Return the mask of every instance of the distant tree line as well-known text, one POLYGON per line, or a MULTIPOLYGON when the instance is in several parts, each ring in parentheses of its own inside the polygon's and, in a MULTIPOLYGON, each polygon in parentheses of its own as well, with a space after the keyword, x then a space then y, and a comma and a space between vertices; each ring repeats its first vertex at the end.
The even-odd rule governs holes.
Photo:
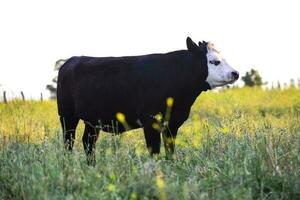
POLYGON ((247 73, 242 77, 243 83, 244 81, 244 86, 255 87, 253 86, 261 87, 261 86, 266 84, 267 83, 263 83, 262 78, 258 71, 253 69, 252 68, 249 72, 245 72, 247 73))
MULTIPOLYGON (((50 98, 52 99, 56 99, 57 95, 57 76, 56 76, 52 79, 52 83, 47 85, 46 84, 46 88, 50 93, 50 98)), ((63 64, 68 60, 66 59, 60 59, 56 61, 54 69, 56 71, 58 71, 63 64)))
MULTIPOLYGON (((249 87, 260 87, 267 84, 267 82, 263 82, 263 80, 261 76, 257 70, 253 69, 249 70, 251 71, 246 72, 246 73, 242 78, 243 83, 244 81, 244 86, 249 87)), ((296 82, 294 79, 290 79, 290 84, 284 83, 283 88, 289 88, 287 87, 295 88, 296 86, 296 82)), ((277 82, 277 86, 273 85, 275 84, 273 82, 271 88, 274 89, 276 88, 281 89, 282 87, 281 83, 278 80, 277 82)), ((298 78, 298 88, 300 88, 300 78, 298 78)))

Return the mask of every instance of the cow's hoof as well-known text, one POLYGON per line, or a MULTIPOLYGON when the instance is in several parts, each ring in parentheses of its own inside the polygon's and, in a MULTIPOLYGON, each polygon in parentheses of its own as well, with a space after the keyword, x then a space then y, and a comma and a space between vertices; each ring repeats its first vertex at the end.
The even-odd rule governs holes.
POLYGON ((95 167, 96 163, 96 161, 95 156, 88 156, 87 159, 87 165, 95 167))

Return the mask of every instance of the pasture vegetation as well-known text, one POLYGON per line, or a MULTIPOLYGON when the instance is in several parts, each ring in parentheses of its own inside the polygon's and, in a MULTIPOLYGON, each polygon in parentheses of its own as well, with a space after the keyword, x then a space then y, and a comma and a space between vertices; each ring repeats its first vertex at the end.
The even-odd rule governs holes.
POLYGON ((143 133, 139 130, 112 137, 111 134, 101 132, 96 148, 97 163, 95 167, 87 166, 81 140, 83 124, 78 129, 73 153, 64 153, 63 149, 62 134, 58 120, 55 101, 38 102, 30 101, 25 103, 18 101, 11 102, 7 105, 0 103, 0 199, 158 199, 300 199, 300 92, 295 88, 265 91, 260 89, 242 88, 244 89, 231 89, 223 91, 202 93, 193 106, 190 117, 179 131, 176 143, 176 156, 173 161, 166 160, 162 149, 162 154, 154 158, 150 158, 145 146, 143 133))

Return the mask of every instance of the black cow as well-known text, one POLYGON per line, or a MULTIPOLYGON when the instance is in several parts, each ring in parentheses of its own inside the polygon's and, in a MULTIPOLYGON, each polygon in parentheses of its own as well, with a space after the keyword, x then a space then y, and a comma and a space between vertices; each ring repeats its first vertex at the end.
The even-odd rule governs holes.
POLYGON ((138 56, 118 57, 72 57, 63 64, 59 71, 57 89, 57 95, 58 111, 64 135, 64 142, 67 149, 72 150, 75 137, 75 130, 80 118, 85 122, 85 128, 82 140, 89 164, 95 164, 95 144, 100 130, 116 133, 121 133, 129 129, 143 128, 147 146, 151 154, 158 154, 160 150, 161 136, 159 132, 163 132, 163 139, 167 155, 172 155, 174 151, 175 140, 178 129, 189 116, 191 106, 202 91, 233 82, 238 79, 238 73, 230 67, 211 43, 199 42, 199 46, 188 37, 186 41, 188 50, 182 50, 161 54, 154 54, 138 56), (168 98, 171 114, 167 120, 165 116, 168 109, 166 102, 168 98), (160 123, 155 117, 158 113, 163 116, 160 123), (125 120, 120 119, 122 123, 118 122, 116 116, 118 112, 121 119, 125 116, 125 120), (164 128, 157 128, 156 123, 162 124, 164 128))

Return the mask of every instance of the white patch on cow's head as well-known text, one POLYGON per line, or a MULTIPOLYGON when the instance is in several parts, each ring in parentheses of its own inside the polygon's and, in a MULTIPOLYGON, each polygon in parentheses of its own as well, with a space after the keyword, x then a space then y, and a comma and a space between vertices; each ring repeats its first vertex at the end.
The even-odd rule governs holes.
POLYGON ((219 86, 223 86, 227 84, 234 83, 239 77, 239 73, 231 67, 221 55, 219 51, 217 50, 213 44, 209 42, 208 44, 207 42, 207 51, 206 58, 207 56, 208 75, 206 80, 212 89, 219 86))

